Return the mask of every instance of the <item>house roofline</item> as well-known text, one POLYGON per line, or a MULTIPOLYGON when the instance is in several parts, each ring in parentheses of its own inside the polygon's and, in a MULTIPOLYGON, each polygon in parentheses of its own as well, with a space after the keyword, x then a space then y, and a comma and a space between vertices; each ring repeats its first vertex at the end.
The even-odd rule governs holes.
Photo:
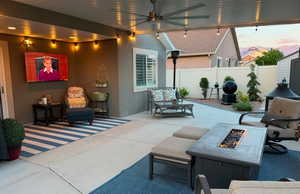
MULTIPOLYGON (((280 59, 279 61, 283 60, 295 54, 299 53, 299 50, 298 50, 294 52, 289 54, 290 55, 287 55, 280 59)), ((299 56, 300 58, 300 53, 299 56)))
POLYGON ((235 28, 230 28, 231 33, 233 37, 234 42, 237 54, 239 60, 241 60, 241 57, 240 50, 237 38, 237 34, 236 33, 235 28))

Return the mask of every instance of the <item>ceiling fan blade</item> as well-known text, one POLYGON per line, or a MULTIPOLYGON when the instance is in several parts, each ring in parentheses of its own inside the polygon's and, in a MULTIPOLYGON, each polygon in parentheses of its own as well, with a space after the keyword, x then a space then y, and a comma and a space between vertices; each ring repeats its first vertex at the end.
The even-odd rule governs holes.
POLYGON ((169 13, 163 15, 163 17, 167 18, 168 17, 179 14, 185 12, 195 9, 206 6, 205 4, 201 3, 198 4, 187 8, 182 9, 169 13))
POLYGON ((133 19, 129 19, 129 21, 137 21, 146 20, 146 18, 137 18, 133 19))
POLYGON ((135 27, 144 23, 149 22, 146 20, 143 21, 138 23, 134 25, 130 26, 130 28, 135 27))
POLYGON ((141 17, 149 17, 146 15, 140 14, 132 12, 125 11, 121 10, 118 10, 112 9, 113 12, 118 13, 122 13, 130 15, 133 15, 141 17))
POLYGON ((162 20, 163 22, 174 25, 179 26, 185 27, 186 25, 182 23, 172 21, 168 20, 162 20))
POLYGON ((207 19, 211 17, 208 15, 203 15, 201 16, 179 16, 169 17, 166 19, 170 20, 185 19, 207 19))

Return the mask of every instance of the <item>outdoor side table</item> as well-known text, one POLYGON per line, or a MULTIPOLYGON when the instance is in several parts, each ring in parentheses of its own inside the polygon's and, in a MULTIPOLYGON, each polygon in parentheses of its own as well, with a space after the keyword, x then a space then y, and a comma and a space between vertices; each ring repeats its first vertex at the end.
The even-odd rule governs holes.
POLYGON ((193 104, 175 103, 177 104, 169 103, 165 103, 161 102, 163 103, 156 103, 154 104, 155 110, 153 115, 159 115, 165 117, 177 117, 190 116, 194 117, 193 110, 193 104))
POLYGON ((48 126, 52 121, 63 120, 64 108, 64 104, 58 103, 54 103, 56 104, 46 104, 48 105, 40 104, 34 104, 32 105, 33 109, 34 119, 34 123, 35 125, 40 122, 44 123, 48 126), (53 109, 55 109, 55 108, 59 109, 60 113, 60 117, 58 117, 58 118, 54 116, 53 109), (42 118, 39 117, 39 112, 41 111, 44 113, 42 118))

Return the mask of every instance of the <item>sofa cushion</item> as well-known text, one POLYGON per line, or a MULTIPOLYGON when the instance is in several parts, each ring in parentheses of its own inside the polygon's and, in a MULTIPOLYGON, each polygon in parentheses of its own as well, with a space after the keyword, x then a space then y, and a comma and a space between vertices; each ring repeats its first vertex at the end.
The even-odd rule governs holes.
POLYGON ((203 135, 207 133, 209 129, 205 128, 194 127, 190 126, 187 126, 183 127, 179 130, 173 133, 173 136, 181 138, 192 139, 192 140, 196 140, 200 139, 203 135))
POLYGON ((187 154, 186 155, 186 151, 197 141, 193 140, 175 137, 169 137, 159 144, 157 146, 153 147, 151 152, 154 156, 156 154, 160 156, 165 158, 172 157, 180 159, 189 161, 191 160, 191 156, 187 154))
POLYGON ((300 192, 300 181, 292 182, 269 181, 268 181, 232 181, 229 188, 231 194, 256 194, 260 193, 267 194, 299 194, 300 192))
MULTIPOLYGON (((288 128, 289 124, 289 122, 288 121, 284 121, 272 120, 277 118, 278 120, 279 118, 270 113, 267 113, 262 117, 261 122, 266 124, 269 125, 273 125, 284 129, 288 128)), ((289 119, 288 117, 284 117, 286 118, 281 117, 280 119, 289 119)))

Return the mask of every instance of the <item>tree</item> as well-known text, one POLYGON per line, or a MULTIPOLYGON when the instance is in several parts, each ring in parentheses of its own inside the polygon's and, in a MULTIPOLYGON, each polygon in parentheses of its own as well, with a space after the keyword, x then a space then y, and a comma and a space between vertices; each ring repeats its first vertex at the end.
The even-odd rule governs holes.
POLYGON ((279 60, 284 56, 282 52, 278 50, 274 49, 269 50, 271 51, 265 52, 264 52, 262 56, 258 57, 257 57, 255 61, 257 65, 261 66, 268 65, 276 65, 279 60))
POLYGON ((257 79, 257 77, 254 71, 255 70, 255 66, 253 65, 251 65, 251 72, 247 75, 250 79, 248 83, 247 82, 248 91, 247 91, 249 98, 250 101, 256 101, 261 100, 261 96, 260 98, 259 93, 261 93, 261 92, 258 88, 258 87, 260 84, 257 79))

